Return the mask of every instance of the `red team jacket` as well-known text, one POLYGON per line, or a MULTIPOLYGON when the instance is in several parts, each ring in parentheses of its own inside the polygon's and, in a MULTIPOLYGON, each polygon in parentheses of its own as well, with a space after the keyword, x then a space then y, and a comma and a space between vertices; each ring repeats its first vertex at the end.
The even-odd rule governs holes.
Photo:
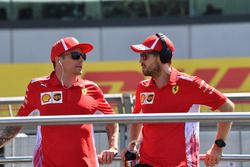
MULTIPOLYGON (((67 89, 63 88, 60 82, 57 78, 54 71, 50 76, 34 79, 29 84, 26 93, 25 100, 18 113, 18 116, 27 116, 34 113, 42 116, 63 115, 79 115, 86 114, 86 115, 98 113, 109 114, 113 114, 113 111, 111 107, 105 99, 103 94, 99 87, 95 83, 85 80, 83 80, 79 77, 76 83, 71 88, 67 89)), ((36 146, 35 146, 33 163, 35 167, 95 167, 99 166, 98 163, 93 134, 93 129, 92 124, 83 124, 79 125, 60 125, 38 126, 36 146)))
MULTIPOLYGON (((185 112, 189 113, 194 112, 199 112, 199 104, 211 107, 211 110, 215 110, 222 105, 226 101, 226 97, 203 81, 202 79, 182 73, 173 68, 172 69, 169 82, 162 88, 158 89, 153 79, 143 80, 138 86, 136 93, 136 101, 133 113, 135 114, 141 112, 146 114, 149 113, 181 113, 185 112)), ((140 163, 145 163, 154 167, 199 167, 199 122, 187 122, 185 123, 158 123, 151 124, 143 123, 142 138, 140 149, 140 163)))

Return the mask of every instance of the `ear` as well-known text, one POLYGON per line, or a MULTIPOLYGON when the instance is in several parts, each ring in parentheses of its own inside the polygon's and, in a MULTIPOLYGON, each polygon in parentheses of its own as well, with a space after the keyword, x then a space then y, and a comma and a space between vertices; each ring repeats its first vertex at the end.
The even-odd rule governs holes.
POLYGON ((55 56, 55 62, 57 62, 61 61, 61 58, 57 56, 56 58, 55 56))
POLYGON ((161 64, 162 64, 161 60, 160 59, 160 55, 155 56, 156 58, 158 63, 161 64))

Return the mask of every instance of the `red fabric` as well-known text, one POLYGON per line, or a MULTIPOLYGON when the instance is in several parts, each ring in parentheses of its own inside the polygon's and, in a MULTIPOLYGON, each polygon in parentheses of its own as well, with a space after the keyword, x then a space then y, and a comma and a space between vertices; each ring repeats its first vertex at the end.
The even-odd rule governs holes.
MULTIPOLYGON (((172 113, 195 112, 200 112, 197 110, 191 110, 193 105, 198 104, 210 106, 212 110, 214 110, 221 106, 226 101, 226 97, 212 87, 207 84, 202 80, 200 78, 182 73, 173 68, 172 69, 169 82, 163 87, 159 89, 156 86, 153 79, 143 80, 138 86, 136 93, 136 100, 133 113, 136 114, 141 112, 146 114, 149 113, 172 113)), ((156 164, 162 167, 175 166, 188 166, 197 167, 199 163, 199 142, 198 129, 195 124, 190 123, 156 123, 152 124, 144 123, 142 131, 142 143, 140 149, 141 163, 146 163, 153 166, 156 164), (187 157, 187 153, 189 154, 189 158, 187 157)))
MULTIPOLYGON (((69 89, 64 89, 59 81, 56 77, 54 71, 49 77, 45 77, 32 80, 28 86, 24 103, 21 107, 18 113, 19 116, 28 116, 35 110, 39 110, 39 114, 42 116, 55 115, 71 115, 94 114, 98 110, 105 114, 113 114, 113 111, 111 107, 104 98, 104 95, 96 84, 92 82, 78 78, 77 82, 69 89)), ((78 166, 87 167, 94 167, 98 166, 96 152, 93 139, 93 133, 92 124, 82 124, 80 125, 57 125, 41 126, 41 130, 38 130, 38 137, 34 159, 34 165, 37 166, 49 167, 53 166, 68 167, 74 167, 78 166)))

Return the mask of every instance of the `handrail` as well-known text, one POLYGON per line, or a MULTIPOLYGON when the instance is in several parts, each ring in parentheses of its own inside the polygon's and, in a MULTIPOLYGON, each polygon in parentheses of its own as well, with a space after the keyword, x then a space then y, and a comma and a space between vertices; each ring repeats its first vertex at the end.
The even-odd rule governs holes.
POLYGON ((222 93, 231 100, 234 101, 239 101, 250 100, 250 93, 245 92, 243 93, 222 93))
MULTIPOLYGON (((226 161, 250 161, 250 154, 222 154, 221 159, 221 160, 226 161)), ((205 158, 205 154, 200 154, 200 160, 204 160, 205 158)))
POLYGON ((24 96, 19 96, 15 97, 0 97, 0 104, 8 104, 15 103, 19 103, 24 101, 24 96))
MULTIPOLYGON (((13 163, 25 163, 32 162, 33 157, 31 156, 18 156, 14 157, 0 157, 0 164, 13 163)), ((242 154, 244 155, 236 154, 224 154, 221 156, 221 160, 226 161, 238 161, 242 162, 245 161, 249 161, 250 159, 250 154, 242 154)), ((204 160, 205 158, 205 154, 200 154, 200 160, 204 160)), ((119 157, 115 157, 116 162, 117 161, 122 159, 119 157)))
POLYGON ((14 157, 0 157, 0 164, 11 163, 25 163, 32 162, 33 157, 31 156, 18 156, 14 157))
MULTIPOLYGON (((79 115, 57 116, 50 116, 28 117, 8 117, 0 118, 0 126, 5 125, 11 126, 38 125, 45 125, 68 124, 72 124, 95 123, 126 123, 149 122, 153 123, 166 122, 188 122, 193 121, 207 122, 230 121, 250 122, 250 113, 246 112, 229 113, 223 112, 225 113, 177 113, 155 114, 125 114, 103 115, 79 115)), ((7 163, 21 163, 32 162, 32 156, 20 156, 18 157, 0 157, 0 164, 7 163)), ((250 154, 223 154, 220 160, 229 161, 250 161, 250 154)), ((250 101, 250 93, 225 93, 224 95, 233 101, 250 101)), ((21 96, 19 97, 0 97, 0 104, 22 103, 25 98, 21 96)), ((122 94, 105 94, 105 98, 107 98, 112 101, 118 99, 122 104, 126 103, 124 99, 122 94)), ((200 160, 204 160, 205 155, 200 153, 200 160)), ((129 102, 128 109, 130 109, 132 103, 129 102)), ((120 157, 116 157, 115 160, 120 160, 120 157)))
POLYGON ((235 113, 229 112, 221 112, 217 113, 173 113, 151 114, 123 114, 101 115, 78 115, 56 116, 39 116, 17 117, 6 117, 0 118, 0 125, 16 126, 31 125, 38 125, 71 124, 95 123, 134 123, 143 122, 141 123, 148 122, 152 123, 167 122, 193 122, 197 121, 204 122, 232 121, 250 121, 250 112, 233 112, 235 113))
MULTIPOLYGON (((223 93, 225 96, 234 101, 246 100, 250 100, 250 93, 245 92, 243 93, 223 93)), ((24 98, 24 96, 19 96, 15 97, 0 97, 0 104, 4 104, 17 103, 23 102, 24 98)), ((105 98, 121 98, 122 100, 122 95, 124 94, 118 93, 116 94, 104 94, 105 98)))

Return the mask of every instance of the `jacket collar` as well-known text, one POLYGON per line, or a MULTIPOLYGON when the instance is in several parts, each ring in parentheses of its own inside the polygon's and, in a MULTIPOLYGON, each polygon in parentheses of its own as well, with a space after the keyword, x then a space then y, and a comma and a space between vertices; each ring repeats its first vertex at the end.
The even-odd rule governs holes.
MULTIPOLYGON (((55 71, 53 71, 50 75, 49 83, 54 86, 62 86, 61 82, 57 77, 55 73, 55 71)), ((77 81, 73 83, 74 88, 75 86, 84 87, 84 82, 79 75, 76 80, 77 81)))

